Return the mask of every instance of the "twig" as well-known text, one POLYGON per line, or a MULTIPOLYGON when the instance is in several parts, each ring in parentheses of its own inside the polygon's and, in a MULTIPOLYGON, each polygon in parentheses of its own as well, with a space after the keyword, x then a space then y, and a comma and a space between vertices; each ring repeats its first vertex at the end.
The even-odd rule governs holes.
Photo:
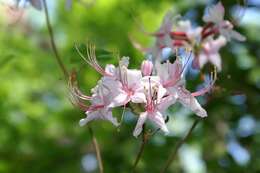
POLYGON ((143 126, 142 137, 142 142, 136 158, 132 169, 132 173, 135 173, 135 169, 140 160, 141 157, 144 151, 145 145, 147 142, 149 137, 149 133, 146 133, 145 127, 145 123, 143 126))
POLYGON ((95 148, 97 160, 98 160, 99 172, 102 173, 104 172, 102 160, 100 152, 99 146, 97 142, 96 137, 94 135, 92 128, 91 129, 90 125, 88 125, 88 129, 92 139, 92 142, 95 148))
POLYGON ((185 142, 189 137, 196 126, 200 120, 201 119, 196 119, 189 130, 185 137, 179 141, 173 150, 173 151, 170 155, 167 161, 166 162, 165 166, 161 169, 160 173, 165 173, 175 158, 178 150, 185 142))
POLYGON ((55 57, 59 66, 63 73, 66 79, 68 79, 69 74, 65 67, 65 66, 62 61, 59 54, 55 43, 54 38, 52 27, 50 22, 48 9, 47 6, 46 0, 43 0, 43 3, 45 15, 46 22, 49 34, 52 48, 55 55, 55 57))
MULTIPOLYGON (((59 54, 54 40, 54 36, 52 28, 50 21, 49 16, 47 5, 47 4, 46 0, 42 0, 43 2, 44 9, 46 22, 50 38, 52 50, 53 50, 55 56, 54 56, 57 61, 57 62, 59 66, 62 71, 65 78, 65 81, 67 81, 69 77, 69 74, 66 68, 61 59, 59 54)), ((98 162, 99 168, 100 173, 103 173, 103 167, 102 158, 100 153, 100 149, 98 143, 94 134, 93 131, 90 126, 88 126, 89 132, 91 136, 93 145, 94 145, 97 158, 98 162)))

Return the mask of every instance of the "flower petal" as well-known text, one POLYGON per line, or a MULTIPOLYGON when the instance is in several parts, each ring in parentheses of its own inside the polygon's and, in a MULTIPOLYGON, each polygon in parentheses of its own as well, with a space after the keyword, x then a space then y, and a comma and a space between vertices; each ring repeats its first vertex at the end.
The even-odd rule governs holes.
POLYGON ((219 22, 223 21, 225 10, 221 2, 217 3, 219 4, 213 5, 210 7, 209 7, 207 12, 203 17, 203 21, 208 22, 221 23, 219 22))
POLYGON ((113 97, 109 105, 107 106, 110 108, 121 106, 127 104, 128 101, 129 103, 130 99, 128 97, 127 93, 125 93, 125 92, 121 90, 121 91, 118 92, 117 95, 112 94, 114 95, 112 95, 113 97))
POLYGON ((131 101, 134 103, 145 103, 146 102, 146 98, 144 93, 142 92, 135 92, 134 95, 131 96, 131 101))
POLYGON ((177 95, 176 93, 172 92, 171 95, 168 96, 163 98, 157 106, 157 108, 160 112, 164 113, 168 108, 170 106, 176 103, 177 95))
POLYGON ((200 55, 196 58, 198 58, 199 66, 201 69, 208 61, 208 57, 203 53, 199 54, 200 55))
POLYGON ((157 95, 157 102, 161 102, 161 100, 165 95, 167 91, 167 90, 161 85, 158 86, 157 95))
POLYGON ((97 115, 97 111, 91 112, 87 112, 89 111, 86 112, 87 116, 86 118, 80 120, 79 123, 80 126, 84 126, 85 125, 89 122, 93 120, 99 119, 100 117, 98 113, 97 115))
POLYGON ((171 10, 169 10, 166 14, 163 19, 162 24, 158 32, 166 33, 171 31, 171 30, 173 26, 173 24, 177 17, 174 16, 174 12, 171 10))
POLYGON ((178 93, 178 101, 184 106, 190 109, 197 115, 201 117, 205 117, 207 116, 207 112, 204 110, 196 99, 196 98, 192 96, 190 92, 183 87, 179 87, 177 91, 178 93))
POLYGON ((147 112, 142 112, 144 113, 141 113, 138 120, 135 128, 133 134, 133 136, 137 137, 142 131, 143 129, 143 124, 144 124, 146 120, 148 115, 147 116, 147 112))
POLYGON ((112 111, 104 109, 101 110, 102 115, 102 119, 105 120, 107 120, 111 122, 114 126, 118 126, 119 124, 116 118, 114 116, 113 118, 112 111))
POLYGON ((218 71, 221 71, 221 59, 219 53, 215 53, 217 54, 213 54, 209 56, 209 60, 213 65, 217 67, 218 71))
POLYGON ((42 4, 41 0, 29 0, 32 6, 38 10, 41 10, 42 8, 42 4))
POLYGON ((231 38, 236 39, 236 40, 241 41, 241 42, 246 40, 246 37, 237 32, 238 31, 231 30, 230 32, 231 38))
POLYGON ((113 76, 117 75, 116 74, 116 70, 115 66, 111 64, 107 64, 105 68, 105 72, 112 75, 113 76))
POLYGON ((86 118, 80 120, 79 123, 80 126, 83 126, 89 122, 93 120, 98 120, 98 119, 102 120, 106 120, 110 121, 113 125, 117 126, 120 124, 116 121, 118 120, 112 115, 112 111, 107 109, 108 108, 104 108, 94 111, 91 112, 89 111, 86 112, 87 116, 86 118))
POLYGON ((131 70, 127 69, 126 76, 127 82, 129 83, 127 83, 129 88, 134 88, 140 81, 142 77, 142 74, 140 70, 131 70))
POLYGON ((165 123, 165 121, 162 114, 158 111, 153 114, 154 115, 149 116, 149 120, 150 120, 159 128, 165 133, 168 133, 169 132, 165 123))

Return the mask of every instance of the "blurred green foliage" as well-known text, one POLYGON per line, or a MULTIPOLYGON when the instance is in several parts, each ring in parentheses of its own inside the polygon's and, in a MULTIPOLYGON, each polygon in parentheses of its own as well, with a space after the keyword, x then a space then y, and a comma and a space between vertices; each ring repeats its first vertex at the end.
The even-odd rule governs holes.
MULTIPOLYGON (((55 60, 51 49, 43 12, 27 7, 27 12, 20 20, 15 23, 10 24, 10 20, 3 14, 0 18, 0 159, 0 173, 23 173, 28 172, 39 173, 43 172, 58 173, 85 172, 83 165, 85 154, 95 154, 87 127, 79 127, 78 122, 80 118, 85 117, 84 113, 74 108, 70 103, 67 85, 63 80, 62 74, 55 60)), ((170 168, 169 172, 180 172, 195 173, 200 167, 200 173, 207 172, 236 173, 245 172, 255 173, 260 172, 260 129, 259 124, 260 106, 260 40, 258 36, 260 25, 252 25, 245 23, 238 28, 247 38, 246 43, 238 43, 232 42, 221 51, 223 63, 223 71, 219 75, 215 91, 200 101, 207 103, 205 107, 209 115, 196 129, 191 137, 179 153, 179 157, 174 162, 170 168), (229 151, 231 141, 235 141, 248 152, 250 158, 248 162, 240 164, 229 151), (239 122, 243 122, 240 118, 246 116, 253 120, 254 125, 253 132, 249 135, 241 136, 239 132, 239 122), (195 148, 199 161, 195 162, 192 157, 186 159, 182 157, 188 150, 188 157, 195 148), (194 169, 189 169, 186 165, 193 165, 194 169)), ((85 43, 89 41, 96 44, 98 59, 102 65, 109 63, 117 63, 117 59, 110 54, 115 51, 119 52, 121 56, 130 56, 130 67, 138 68, 144 56, 134 48, 129 40, 129 36, 133 37, 145 46, 150 46, 153 40, 144 35, 138 27, 141 23, 149 31, 155 31, 160 24, 162 17, 168 9, 173 8, 175 12, 200 22, 205 7, 209 2, 201 0, 197 1, 184 0, 180 1, 134 0, 96 0, 88 6, 84 6, 75 0, 71 10, 64 9, 64 1, 55 1, 47 0, 50 6, 51 14, 51 20, 57 45, 62 58, 67 68, 71 70, 76 69, 79 73, 78 79, 82 90, 86 93, 94 86, 100 76, 83 61, 77 53, 74 47, 75 43, 85 43)), ((105 173, 125 173, 130 171, 141 141, 133 137, 132 133, 136 120, 133 115, 128 115, 121 127, 117 129, 107 122, 97 121, 91 123, 101 148, 105 173)), ((170 136, 164 136, 159 132, 148 142, 144 154, 138 167, 137 172, 157 173, 165 162, 171 150, 190 125, 195 116, 175 104, 170 111, 170 120, 168 124, 171 131, 170 136)), ((194 91, 199 77, 190 78, 189 88, 194 91)), ((237 1, 224 2, 226 8, 230 9, 237 1)), ((1 7, 1 14, 8 13, 1 7)), ((120 118, 122 113, 116 112, 116 116, 120 118)), ((98 172, 97 168, 94 172, 98 172)))

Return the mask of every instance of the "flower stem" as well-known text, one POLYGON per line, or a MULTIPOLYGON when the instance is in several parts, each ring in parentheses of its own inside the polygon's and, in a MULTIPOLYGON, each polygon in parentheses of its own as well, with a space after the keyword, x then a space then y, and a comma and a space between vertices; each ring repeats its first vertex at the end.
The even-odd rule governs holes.
MULTIPOLYGON (((52 27, 50 22, 48 9, 46 0, 42 0, 43 2, 45 17, 48 30, 50 38, 52 50, 53 50, 55 56, 53 57, 56 59, 59 66, 62 71, 65 78, 66 83, 68 81, 69 75, 68 71, 65 66, 61 59, 54 40, 54 36, 52 27)), ((95 150, 98 162, 99 168, 99 172, 102 173, 103 173, 103 165, 101 156, 100 151, 100 149, 97 141, 92 129, 90 126, 88 126, 89 132, 91 136, 93 145, 94 145, 95 150)))
POLYGON ((189 137, 196 126, 200 120, 201 119, 196 119, 189 130, 185 137, 179 141, 168 158, 168 161, 167 159, 166 163, 162 169, 161 169, 160 173, 165 173, 175 158, 178 150, 179 150, 179 149, 185 142, 189 137))
POLYGON ((66 69, 66 68, 61 59, 59 54, 54 40, 54 36, 52 28, 49 17, 49 13, 48 11, 47 4, 46 0, 43 0, 43 3, 45 15, 46 22, 49 34, 51 43, 51 46, 55 56, 54 56, 57 61, 58 64, 64 75, 65 79, 68 79, 69 74, 67 70, 66 69))
POLYGON ((88 129, 92 139, 92 142, 95 148, 97 160, 98 160, 99 172, 102 173, 104 172, 103 166, 102 159, 100 152, 100 149, 98 143, 91 127, 89 126, 91 125, 88 125, 88 129))
POLYGON ((135 173, 135 169, 139 162, 144 151, 145 145, 147 143, 149 136, 149 135, 150 134, 146 133, 145 124, 143 125, 142 138, 142 142, 136 158, 132 169, 132 173, 135 173))

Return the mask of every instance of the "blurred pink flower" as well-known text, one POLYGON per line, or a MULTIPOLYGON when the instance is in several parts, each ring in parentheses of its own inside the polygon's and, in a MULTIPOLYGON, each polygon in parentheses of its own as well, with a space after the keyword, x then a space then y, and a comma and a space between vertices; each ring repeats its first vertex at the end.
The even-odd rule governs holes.
POLYGON ((208 62, 209 62, 215 66, 217 67, 218 71, 221 71, 222 67, 221 66, 221 58, 219 53, 219 49, 224 46, 226 45, 226 41, 225 37, 221 36, 219 36, 216 40, 210 39, 206 41, 202 44, 202 49, 196 58, 198 58, 198 60, 200 68, 201 68, 208 62))
MULTIPOLYGON (((207 116, 207 112, 201 107, 199 103, 193 95, 185 88, 184 83, 185 83, 182 75, 184 68, 183 70, 182 62, 177 58, 173 64, 172 65, 169 61, 163 64, 157 64, 156 68, 158 75, 161 78, 163 85, 167 90, 170 96, 175 97, 176 97, 177 101, 181 103, 184 106, 190 109, 197 115, 201 117, 205 117, 207 116)), ((174 104, 176 100, 173 99, 171 104, 174 104)))
POLYGON ((209 32, 218 32, 225 37, 229 42, 231 39, 235 39, 239 41, 245 41, 245 37, 236 31, 233 30, 233 25, 230 21, 226 20, 224 20, 224 16, 225 10, 221 2, 219 2, 215 5, 210 6, 207 11, 203 17, 203 20, 208 23, 212 23, 215 25, 211 27, 210 27, 211 31, 209 32))

